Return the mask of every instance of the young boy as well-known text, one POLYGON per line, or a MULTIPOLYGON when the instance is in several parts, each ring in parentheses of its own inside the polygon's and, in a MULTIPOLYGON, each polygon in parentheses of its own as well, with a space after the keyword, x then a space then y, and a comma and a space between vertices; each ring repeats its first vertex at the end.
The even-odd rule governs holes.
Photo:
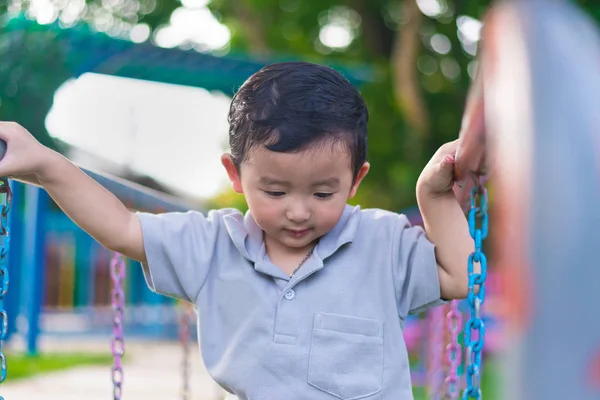
POLYGON ((472 248, 467 222, 452 191, 455 142, 443 146, 424 169, 417 185, 418 202, 423 215, 426 235, 420 227, 410 227, 405 216, 381 210, 365 210, 347 205, 370 169, 366 160, 368 111, 360 95, 345 78, 330 68, 306 63, 284 63, 268 66, 250 77, 233 98, 229 114, 231 154, 221 156, 234 190, 245 195, 250 211, 245 215, 234 209, 214 210, 205 215, 195 212, 156 215, 130 212, 120 201, 60 155, 40 145, 24 128, 12 123, 0 123, 0 138, 6 141, 9 149, 0 164, 0 176, 11 176, 40 183, 71 219, 106 247, 141 262, 149 287, 158 292, 194 303, 198 311, 201 349, 209 373, 221 386, 241 400, 322 399, 412 399, 408 359, 402 331, 405 316, 446 299, 465 298, 467 291, 467 260, 472 248))

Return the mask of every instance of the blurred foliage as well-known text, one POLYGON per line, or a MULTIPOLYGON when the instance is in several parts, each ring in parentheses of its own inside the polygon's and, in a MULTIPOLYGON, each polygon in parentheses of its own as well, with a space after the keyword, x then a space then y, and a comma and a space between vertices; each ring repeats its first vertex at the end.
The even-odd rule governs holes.
POLYGON ((303 59, 320 63, 339 63, 351 66, 369 64, 375 73, 376 80, 360 89, 370 109, 369 140, 369 159, 373 168, 354 201, 366 206, 399 209, 414 204, 414 186, 420 171, 434 151, 443 143, 457 138, 464 102, 470 79, 467 69, 473 58, 462 49, 457 33, 456 16, 467 15, 478 18, 484 11, 489 1, 463 2, 439 2, 446 9, 436 18, 419 17, 419 29, 414 34, 419 46, 412 62, 416 80, 415 85, 419 90, 430 122, 425 130, 411 124, 410 116, 405 113, 394 90, 394 47, 403 35, 410 35, 409 7, 415 7, 413 0, 353 0, 349 1, 329 0, 310 2, 295 0, 213 0, 209 7, 232 31, 231 47, 233 52, 246 52, 259 57, 287 54, 303 59), (355 38, 347 48, 332 51, 319 42, 319 36, 322 26, 337 20, 351 27, 355 38), (435 52, 430 45, 432 36, 445 35, 450 43, 451 51, 444 55, 435 52), (441 63, 453 66, 456 74, 449 78, 442 73, 441 63), (418 63, 428 65, 420 68, 419 72, 418 63))
POLYGON ((20 31, 0 34, 0 56, 2 61, 0 65, 0 120, 12 120, 20 123, 36 135, 43 144, 56 149, 56 145, 46 133, 45 124, 45 118, 52 104, 54 91, 69 77, 63 63, 63 55, 58 47, 54 45, 52 34, 33 34, 29 32, 20 31))
MULTIPOLYGON (((245 54, 266 60, 293 58, 328 64, 370 66, 376 79, 360 89, 370 109, 369 159, 373 168, 354 201, 365 206, 398 210, 415 203, 414 188, 419 172, 433 153, 442 143, 455 139, 458 134, 467 91, 471 81, 468 71, 473 67, 473 47, 466 51, 457 29, 457 21, 465 16, 481 20, 490 0, 328 0, 312 1, 290 0, 212 0, 208 6, 214 15, 231 30, 230 54, 245 54), (334 50, 324 46, 319 39, 322 27, 332 23, 341 23, 350 28, 354 39, 346 48, 334 50), (435 51, 433 44, 436 40, 444 44, 448 51, 435 51), (433 4, 440 12, 426 13, 424 8, 433 4)), ((54 91, 69 77, 63 66, 64 55, 52 39, 52 33, 31 35, 23 32, 8 32, 2 28, 10 16, 28 10, 33 0, 0 0, 0 58, 0 119, 19 121, 34 133, 45 144, 54 146, 44 127, 44 120, 52 103, 54 91)), ((169 22, 172 12, 183 4, 178 0, 52 0, 61 18, 68 12, 72 22, 87 21, 99 26, 104 23, 108 33, 125 32, 137 23, 146 23, 154 30, 169 22)), ((243 207, 243 197, 227 192, 214 199, 213 205, 243 207)), ((578 0, 596 20, 600 20, 600 3, 596 0, 578 0)))
MULTIPOLYGON (((370 64, 376 73, 377 80, 360 89, 370 109, 369 140, 369 156, 371 171, 353 202, 366 206, 400 210, 415 203, 414 189, 419 173, 430 157, 442 143, 457 139, 467 93, 471 80, 467 69, 474 58, 462 45, 457 30, 457 19, 467 16, 481 20, 490 4, 489 0, 442 0, 436 1, 398 0, 330 0, 312 1, 290 0, 213 0, 208 7, 232 30, 231 51, 245 52, 266 58, 274 54, 290 54, 295 57, 321 63, 370 64), (415 34, 418 44, 417 52, 408 61, 415 72, 413 79, 421 97, 424 115, 427 120, 425 128, 418 126, 411 121, 411 111, 399 99, 397 81, 401 60, 394 59, 394 46, 403 43, 403 36, 415 34), (326 49, 318 40, 322 26, 337 19, 349 20, 356 36, 348 47, 340 50, 326 49), (435 3, 445 9, 438 15, 413 17, 409 9, 415 8, 415 1, 422 6, 435 3), (441 54, 432 48, 433 37, 449 41, 450 51, 446 54, 441 54), (411 33, 411 18, 418 19, 418 32, 411 33)), ((593 0, 579 0, 579 4, 583 5, 596 19, 600 21, 600 2, 593 0)), ((232 199, 240 202, 236 196, 224 196, 223 200, 232 199)))

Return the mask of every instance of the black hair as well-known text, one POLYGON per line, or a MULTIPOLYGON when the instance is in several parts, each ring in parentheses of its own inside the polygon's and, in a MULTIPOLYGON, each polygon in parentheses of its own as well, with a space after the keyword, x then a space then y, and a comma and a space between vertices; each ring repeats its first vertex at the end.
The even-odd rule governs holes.
POLYGON ((252 148, 258 145, 264 145, 268 150, 276 152, 297 152, 319 143, 326 143, 330 140, 340 141, 346 144, 351 157, 351 167, 355 178, 366 159, 368 110, 362 97, 349 81, 338 72, 331 68, 306 62, 285 62, 268 65, 255 73, 245 82, 234 96, 231 103, 228 118, 229 126, 229 142, 233 160, 238 170, 252 148))

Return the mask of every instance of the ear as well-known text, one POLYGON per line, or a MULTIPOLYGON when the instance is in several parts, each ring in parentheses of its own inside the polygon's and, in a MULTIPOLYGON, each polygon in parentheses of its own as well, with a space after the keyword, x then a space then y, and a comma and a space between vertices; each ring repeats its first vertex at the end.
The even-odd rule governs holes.
POLYGON ((370 164, 366 161, 361 167, 358 173, 355 181, 351 189, 349 194, 349 198, 353 198, 355 196, 359 186, 362 181, 368 173, 370 168, 370 164))
POLYGON ((226 170, 227 173, 232 185, 233 190, 238 193, 243 193, 243 190, 241 182, 240 174, 232 158, 231 154, 226 153, 221 156, 221 160, 222 164, 226 170))

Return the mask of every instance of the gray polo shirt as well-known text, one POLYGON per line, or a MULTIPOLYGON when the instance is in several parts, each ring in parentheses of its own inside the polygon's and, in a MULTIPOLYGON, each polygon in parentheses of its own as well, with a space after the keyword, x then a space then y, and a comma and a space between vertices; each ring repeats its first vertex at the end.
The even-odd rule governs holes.
POLYGON ((250 215, 231 209, 212 211, 205 215, 195 212, 156 215, 140 213, 148 265, 143 266, 148 285, 156 292, 193 302, 198 310, 200 346, 204 363, 215 381, 241 400, 412 399, 408 357, 402 331, 406 316, 439 302, 440 292, 434 249, 420 227, 411 227, 405 216, 377 209, 362 210, 358 207, 346 206, 341 219, 331 232, 322 237, 313 254, 291 279, 269 260, 262 239, 262 231, 250 215))

